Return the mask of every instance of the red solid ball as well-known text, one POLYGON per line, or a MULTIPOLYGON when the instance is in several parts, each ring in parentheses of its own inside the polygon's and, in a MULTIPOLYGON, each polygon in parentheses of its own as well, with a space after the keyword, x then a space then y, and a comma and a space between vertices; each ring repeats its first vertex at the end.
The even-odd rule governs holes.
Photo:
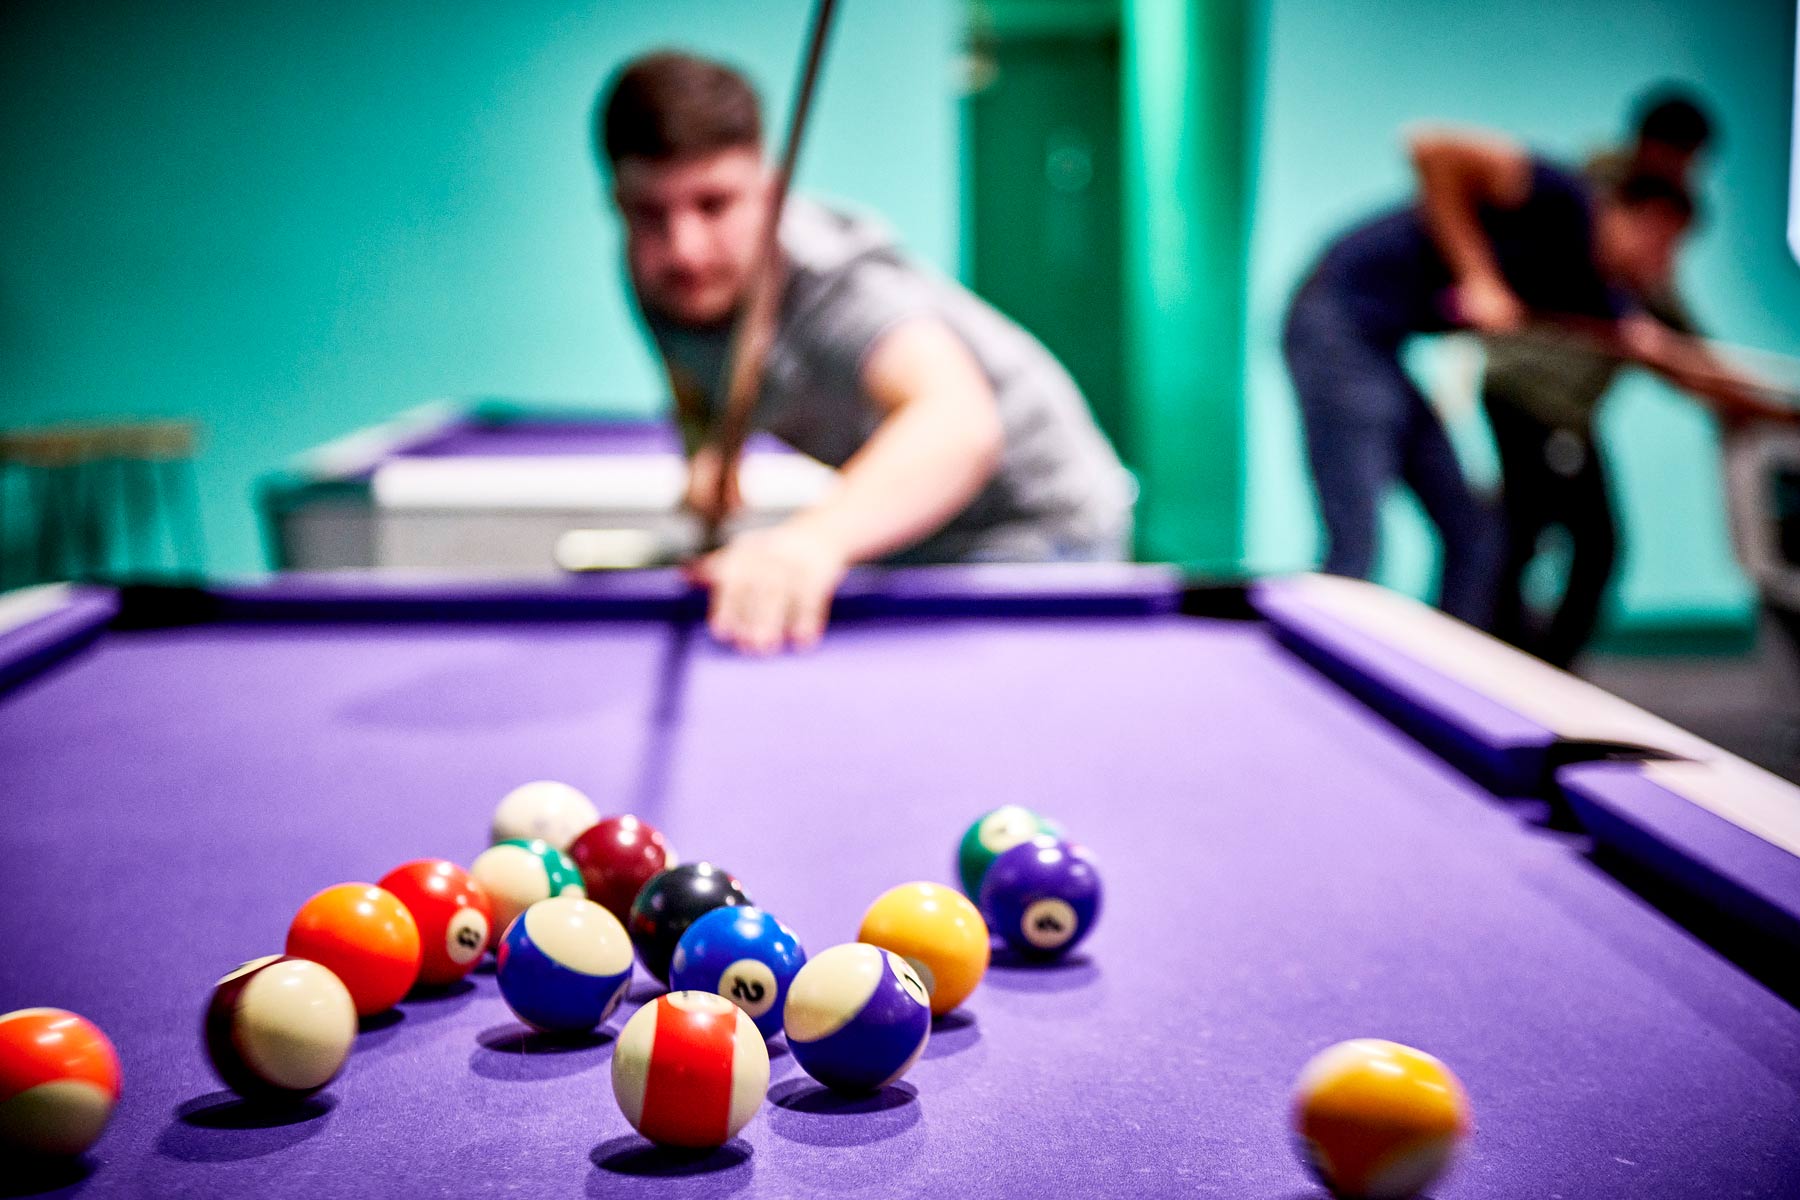
POLYGON ((607 817, 577 837, 567 852, 580 870, 589 898, 612 912, 623 923, 627 922, 633 901, 650 878, 675 863, 676 857, 662 833, 633 815, 607 817))
POLYGON ((496 934, 493 905, 485 890, 459 865, 443 859, 420 859, 396 867, 379 881, 379 886, 394 895, 412 915, 418 927, 421 944, 421 967, 418 980, 422 985, 441 986, 461 980, 473 968, 496 934))

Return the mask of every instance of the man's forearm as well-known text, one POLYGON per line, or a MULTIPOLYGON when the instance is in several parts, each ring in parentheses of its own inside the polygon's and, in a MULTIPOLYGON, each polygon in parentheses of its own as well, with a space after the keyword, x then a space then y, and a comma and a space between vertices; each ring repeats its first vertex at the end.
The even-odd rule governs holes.
POLYGON ((825 501, 793 518, 794 523, 829 537, 849 562, 866 562, 896 551, 936 531, 970 503, 992 476, 1000 458, 1001 430, 990 400, 974 406, 963 400, 920 398, 895 411, 842 469, 838 487, 825 501))
POLYGON ((1419 181, 1420 206, 1432 238, 1457 281, 1498 281, 1501 277, 1489 240, 1479 221, 1477 195, 1469 179, 1456 163, 1428 153, 1421 153, 1414 158, 1419 181))

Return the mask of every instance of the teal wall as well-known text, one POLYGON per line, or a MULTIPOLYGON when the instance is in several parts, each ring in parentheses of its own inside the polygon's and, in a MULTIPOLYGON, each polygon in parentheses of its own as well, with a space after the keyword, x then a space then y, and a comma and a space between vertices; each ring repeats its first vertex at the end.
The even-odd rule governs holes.
MULTIPOLYGON (((1292 399, 1276 348, 1279 322, 1289 292, 1322 243, 1345 223, 1399 196, 1409 182, 1397 132, 1408 121, 1431 118, 1503 129, 1552 154, 1573 158, 1620 134, 1629 100, 1645 83, 1670 77, 1693 83, 1715 103, 1726 138, 1705 185, 1710 218, 1681 271, 1694 307, 1716 337, 1800 354, 1800 270, 1784 244, 1795 55, 1795 5, 1788 0, 1518 0, 1482 5, 1426 0, 1265 0, 1261 34, 1266 62, 1251 274, 1247 543, 1252 564, 1269 570, 1309 564, 1316 555, 1315 517, 1299 450, 1292 399)), ((1626 515, 1628 543, 1615 626, 1690 620, 1731 623, 1746 620, 1751 592, 1736 569, 1727 543, 1714 432, 1708 419, 1652 381, 1635 377, 1613 396, 1603 422, 1626 515)), ((1431 552, 1416 513, 1399 503, 1391 515, 1384 578, 1417 592, 1431 574, 1431 552)), ((1477 421, 1457 430, 1475 478, 1492 477, 1491 450, 1477 421)))
MULTIPOLYGON (((198 416, 206 431, 200 479, 212 567, 229 573, 258 569, 263 560, 249 498, 253 477, 293 453, 431 397, 481 393, 655 404, 660 389, 620 292, 615 224, 605 207, 587 147, 587 117, 598 81, 628 55, 668 43, 725 55, 748 68, 778 112, 785 109, 811 0, 366 0, 360 3, 40 1, 4 6, 0 37, 0 424, 144 414, 198 416)), ((880 208, 918 253, 950 269, 957 268, 958 133, 952 70, 962 12, 955 0, 909 0, 904 4, 844 3, 802 167, 800 186, 880 208)))

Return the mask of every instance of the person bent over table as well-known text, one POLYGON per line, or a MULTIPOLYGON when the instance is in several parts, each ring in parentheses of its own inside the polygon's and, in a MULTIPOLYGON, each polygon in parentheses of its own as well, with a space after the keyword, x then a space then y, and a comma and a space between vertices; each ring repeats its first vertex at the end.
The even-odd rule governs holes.
POLYGON ((1412 202, 1377 215, 1332 241, 1295 295, 1284 330, 1284 350, 1299 400, 1327 538, 1326 572, 1366 577, 1374 564, 1378 500, 1392 482, 1403 479, 1419 497, 1444 542, 1441 607, 1471 624, 1484 627, 1491 617, 1500 546, 1499 522, 1467 486, 1440 422, 1401 366, 1401 346, 1410 335, 1468 328, 1491 334, 1519 331, 1534 317, 1571 323, 1622 360, 1641 363, 1726 410, 1748 414, 1758 407, 1745 386, 1703 348, 1637 311, 1625 288, 1642 291, 1667 274, 1667 263, 1692 211, 1683 187, 1658 175, 1635 175, 1598 204, 1577 177, 1500 136, 1421 131, 1409 140, 1419 191, 1412 202))
MULTIPOLYGON (((1618 530, 1609 495, 1603 449, 1596 436, 1595 416, 1622 363, 1603 348, 1569 339, 1527 333, 1487 338, 1482 397, 1500 458, 1506 549, 1497 583, 1494 634, 1558 666, 1570 666, 1593 634, 1618 555, 1618 530), (1524 580, 1545 529, 1559 525, 1568 534, 1569 560, 1566 585, 1543 622, 1535 621, 1525 598, 1524 580)), ((1697 100, 1680 90, 1664 87, 1643 97, 1632 143, 1590 158, 1582 174, 1596 193, 1619 187, 1631 177, 1653 173, 1690 187, 1695 161, 1713 136, 1713 123, 1697 100)), ((1697 336, 1701 333, 1677 290, 1672 256, 1668 274, 1634 299, 1648 314, 1678 333, 1697 336)))
MULTIPOLYGON (((850 565, 874 560, 947 561, 1117 560, 1128 554, 1133 486, 1066 371, 1032 336, 959 285, 907 259, 878 225, 794 196, 783 212, 779 235, 780 304, 752 423, 841 471, 839 484, 823 502, 772 528, 741 533, 691 568, 710 589, 709 626, 723 640, 756 653, 812 644, 821 636, 834 591, 850 565)), ((627 280, 670 379, 690 466, 687 504, 703 516, 716 519, 720 451, 706 441, 723 401, 720 389, 734 319, 747 297, 773 180, 763 155, 759 100, 745 78, 723 64, 663 51, 628 64, 605 88, 596 115, 596 141, 625 228, 627 280)))

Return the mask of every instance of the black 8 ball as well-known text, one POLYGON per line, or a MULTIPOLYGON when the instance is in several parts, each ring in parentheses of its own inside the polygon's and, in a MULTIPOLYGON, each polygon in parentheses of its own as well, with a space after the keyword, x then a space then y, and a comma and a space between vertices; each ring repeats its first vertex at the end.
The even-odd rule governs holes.
POLYGON ((629 912, 628 932, 644 967, 660 982, 666 985, 675 948, 681 937, 695 920, 718 907, 752 905, 737 879, 728 872, 707 862, 676 865, 651 877, 640 890, 629 912))

